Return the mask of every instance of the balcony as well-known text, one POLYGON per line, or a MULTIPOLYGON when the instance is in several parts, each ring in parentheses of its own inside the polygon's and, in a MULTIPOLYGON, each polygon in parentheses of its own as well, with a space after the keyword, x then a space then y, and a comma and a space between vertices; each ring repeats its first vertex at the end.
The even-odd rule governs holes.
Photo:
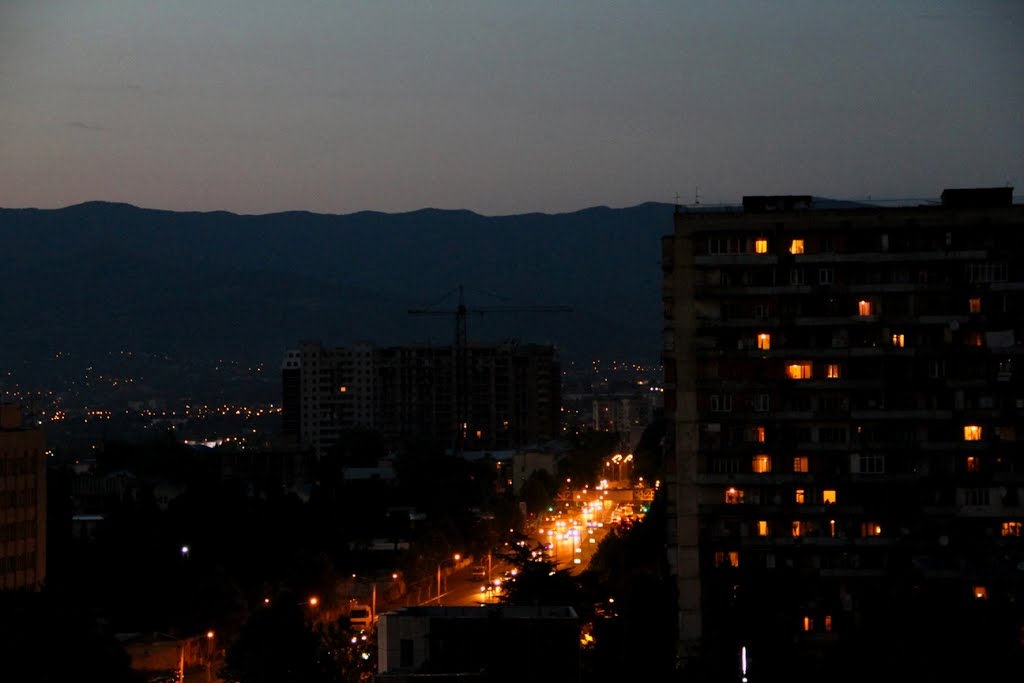
POLYGON ((879 410, 854 409, 849 412, 852 419, 878 420, 950 420, 954 413, 950 410, 879 410))
POLYGON ((732 253, 730 254, 700 255, 694 255, 694 264, 698 266, 746 265, 774 265, 778 263, 778 256, 767 253, 760 254, 752 253, 732 253))

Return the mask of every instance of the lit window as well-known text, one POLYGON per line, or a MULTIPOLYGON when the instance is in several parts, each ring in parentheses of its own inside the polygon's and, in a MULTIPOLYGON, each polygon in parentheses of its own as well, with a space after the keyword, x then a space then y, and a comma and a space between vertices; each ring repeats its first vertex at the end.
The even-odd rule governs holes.
POLYGON ((339 386, 339 393, 346 393, 347 391, 347 386, 342 385, 344 386, 339 386))
POLYGON ((901 348, 905 346, 905 334, 892 334, 892 343, 894 347, 901 348))
POLYGON ((809 460, 807 456, 795 456, 793 462, 793 471, 796 473, 807 473, 809 470, 809 460))
POLYGON ((799 521, 793 521, 791 531, 793 537, 802 537, 805 532, 804 526, 802 522, 798 520, 799 521))
POLYGON ((757 348, 760 350, 769 350, 771 346, 771 338, 770 334, 766 333, 761 333, 757 335, 757 348))
POLYGON ((1001 526, 1001 536, 1009 536, 1020 537, 1024 529, 1024 525, 1020 522, 1003 522, 1001 526))
POLYGON ((830 379, 836 379, 841 377, 840 364, 831 363, 826 365, 826 377, 830 379))
POLYGON ((799 504, 805 503, 805 489, 795 489, 795 502, 799 504))
POLYGON ((803 362, 793 363, 786 366, 786 374, 791 379, 810 379, 812 365, 810 362, 804 361, 803 362))
POLYGON ((832 631, 832 615, 825 615, 824 620, 824 629, 827 633, 832 631))
POLYGON ((979 333, 978 331, 968 333, 965 339, 966 345, 979 347, 984 345, 984 338, 980 331, 979 333))
POLYGON ((755 432, 755 438, 757 442, 762 443, 766 442, 766 428, 763 426, 757 426, 754 428, 755 432))
POLYGON ((731 567, 739 567, 739 553, 736 551, 732 551, 727 554, 728 562, 731 567))
POLYGON ((966 441, 980 441, 982 437, 982 427, 977 425, 967 425, 963 427, 964 439, 966 441))
POLYGON ((725 493, 725 502, 728 504, 738 504, 743 502, 744 492, 735 488, 730 487, 725 493))
POLYGON ((768 240, 765 238, 757 238, 755 241, 755 252, 759 254, 767 253, 768 249, 768 240))
POLYGON ((862 536, 866 537, 881 536, 882 532, 881 526, 873 522, 866 522, 862 524, 862 536))
POLYGON ((802 622, 802 627, 805 632, 809 632, 813 630, 813 621, 812 617, 808 616, 804 616, 802 622))
MULTIPOLYGON (((758 526, 758 536, 765 537, 769 535, 769 528, 767 520, 761 520, 757 522, 758 526)), ((1004 533, 1003 535, 1009 535, 1004 533)))
POLYGON ((804 254, 804 239, 793 239, 790 244, 789 251, 792 254, 804 254))
POLYGON ((836 503, 836 490, 823 490, 823 503, 830 504, 836 503))
POLYGON ((725 553, 722 551, 715 551, 714 558, 715 566, 718 567, 723 565, 725 561, 725 553))
POLYGON ((771 456, 762 454, 753 456, 752 467, 754 473, 767 473, 771 472, 771 456))
POLYGON ((988 596, 987 595, 987 587, 979 585, 974 587, 972 592, 974 597, 979 600, 986 600, 988 596))
POLYGON ((872 306, 871 302, 864 300, 860 300, 858 303, 858 315, 864 317, 872 315, 872 306))
POLYGON ((975 456, 966 456, 966 472, 976 472, 980 471, 980 459, 975 456))
POLYGON ((980 313, 981 311, 981 301, 980 297, 971 297, 969 300, 969 312, 973 314, 980 313))

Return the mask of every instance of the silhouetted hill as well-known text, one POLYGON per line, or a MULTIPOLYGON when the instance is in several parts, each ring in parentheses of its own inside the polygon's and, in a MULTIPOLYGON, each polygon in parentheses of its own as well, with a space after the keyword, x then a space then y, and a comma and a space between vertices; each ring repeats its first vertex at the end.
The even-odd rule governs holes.
POLYGON ((383 344, 451 343, 454 327, 452 316, 412 316, 408 308, 455 310, 458 284, 464 285, 467 306, 553 304, 573 306, 573 313, 506 313, 469 316, 469 340, 490 341, 513 337, 527 342, 554 342, 567 358, 613 357, 657 361, 660 341, 660 237, 672 231, 672 205, 652 203, 621 209, 596 207, 562 215, 532 214, 487 217, 469 211, 428 209, 399 214, 371 212, 337 215, 296 212, 249 216, 222 212, 170 212, 102 202, 90 202, 61 209, 0 209, 0 249, 4 255, 0 308, 7 314, 2 354, 12 361, 71 350, 83 356, 123 349, 210 358, 222 357, 278 365, 283 351, 308 337, 339 346, 363 339, 383 344))

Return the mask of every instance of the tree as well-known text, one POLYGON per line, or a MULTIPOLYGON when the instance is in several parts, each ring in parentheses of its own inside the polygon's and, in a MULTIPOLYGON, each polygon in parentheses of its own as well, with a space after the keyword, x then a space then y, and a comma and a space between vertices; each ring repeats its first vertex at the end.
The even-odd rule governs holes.
POLYGON ((590 588, 594 599, 593 647, 588 649, 584 661, 584 670, 615 678, 661 680, 671 679, 675 664, 676 626, 676 587, 668 566, 664 548, 667 522, 665 496, 659 493, 642 521, 631 526, 628 531, 611 532, 602 542, 581 580, 590 588))
POLYGON ((130 657, 110 633, 104 631, 97 620, 85 609, 76 604, 77 594, 45 590, 39 593, 19 592, 0 592, 0 649, 5 675, 26 683, 80 680, 116 683, 141 683, 141 677, 130 668, 130 657))
POLYGON ((515 579, 505 584, 501 597, 503 603, 511 605, 569 605, 577 608, 577 614, 586 604, 580 584, 569 569, 559 569, 542 545, 531 546, 525 537, 520 537, 503 556, 516 570, 515 579))
POLYGON ((519 499, 526 503, 528 512, 535 513, 546 509, 551 505, 558 488, 557 480, 546 470, 538 469, 533 471, 523 484, 519 492, 519 499))
POLYGON ((255 611, 245 623, 238 638, 228 649, 225 664, 220 673, 221 678, 248 683, 323 683, 339 680, 338 673, 330 652, 307 618, 305 603, 300 603, 295 595, 282 594, 268 607, 255 611))

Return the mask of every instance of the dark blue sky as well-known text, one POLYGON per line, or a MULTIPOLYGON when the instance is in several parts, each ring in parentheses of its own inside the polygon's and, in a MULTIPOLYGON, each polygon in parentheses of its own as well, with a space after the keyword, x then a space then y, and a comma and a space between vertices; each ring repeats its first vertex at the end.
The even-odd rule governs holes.
POLYGON ((294 209, 343 214, 364 209, 394 212, 426 207, 467 208, 487 215, 569 211, 593 205, 628 206, 647 201, 690 201, 735 202, 744 194, 793 192, 847 198, 936 197, 945 186, 1024 185, 1024 2, 788 0, 582 1, 375 2, 247 0, 89 0, 0 0, 0 206, 58 207, 97 198, 155 208, 263 213, 294 209))

